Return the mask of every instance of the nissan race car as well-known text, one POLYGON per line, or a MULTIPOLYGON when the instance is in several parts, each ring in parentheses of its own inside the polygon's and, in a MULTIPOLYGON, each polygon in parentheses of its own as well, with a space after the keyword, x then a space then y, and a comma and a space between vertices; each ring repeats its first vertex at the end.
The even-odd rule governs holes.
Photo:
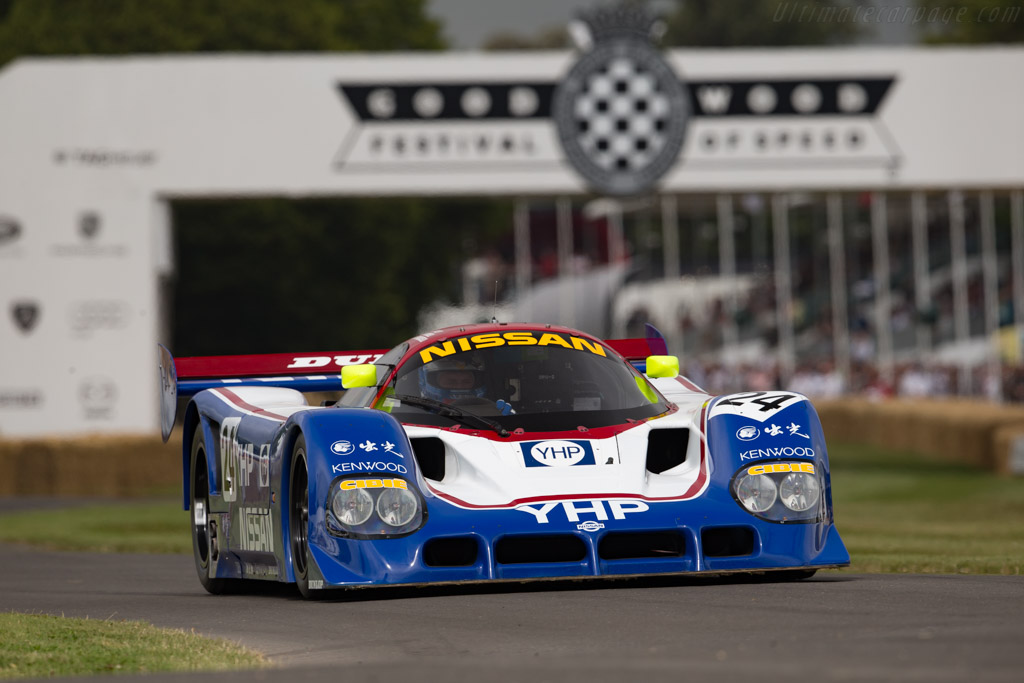
POLYGON ((191 514, 193 549, 200 582, 211 593, 225 592, 241 578, 294 582, 304 597, 320 597, 334 589, 401 584, 777 571, 780 578, 805 578, 819 569, 849 565, 849 555, 834 526, 826 446, 818 416, 804 395, 782 391, 710 396, 683 376, 655 330, 645 339, 603 341, 573 329, 548 325, 492 323, 442 329, 409 339, 390 350, 173 359, 161 346, 162 425, 165 441, 174 425, 178 396, 192 396, 183 417, 183 505, 191 514), (302 392, 342 390, 341 400, 311 407, 302 392))

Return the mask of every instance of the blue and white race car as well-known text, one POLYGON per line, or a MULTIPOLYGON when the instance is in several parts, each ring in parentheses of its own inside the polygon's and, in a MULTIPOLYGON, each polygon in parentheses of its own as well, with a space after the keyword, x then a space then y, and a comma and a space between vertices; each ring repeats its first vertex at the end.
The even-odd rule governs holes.
POLYGON ((776 572, 779 578, 805 578, 819 569, 848 566, 850 557, 834 526, 826 445, 817 413, 803 395, 782 391, 710 396, 681 375, 662 338, 603 341, 573 329, 549 325, 491 323, 443 329, 408 340, 388 351, 174 359, 161 347, 163 430, 166 441, 174 424, 178 396, 192 396, 183 417, 183 504, 190 511, 195 562, 201 584, 213 594, 229 590, 239 578, 294 582, 305 597, 329 595, 332 590, 366 586, 649 575, 776 572), (303 392, 345 390, 333 405, 310 406, 303 392))

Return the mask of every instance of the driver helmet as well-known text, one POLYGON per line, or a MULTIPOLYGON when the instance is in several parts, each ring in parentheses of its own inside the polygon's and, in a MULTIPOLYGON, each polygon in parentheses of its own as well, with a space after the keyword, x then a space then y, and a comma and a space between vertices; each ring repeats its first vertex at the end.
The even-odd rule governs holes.
POLYGON ((461 399, 483 397, 485 392, 482 371, 476 366, 466 362, 441 359, 423 365, 419 370, 419 384, 421 396, 448 403, 461 399))

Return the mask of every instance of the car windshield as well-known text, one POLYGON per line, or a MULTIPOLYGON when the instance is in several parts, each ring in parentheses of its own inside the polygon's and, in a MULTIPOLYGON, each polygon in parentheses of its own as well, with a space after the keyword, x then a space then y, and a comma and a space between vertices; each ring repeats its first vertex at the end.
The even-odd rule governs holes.
POLYGON ((460 423, 480 428, 478 417, 494 424, 495 431, 522 429, 529 431, 551 431, 608 426, 660 415, 669 408, 643 375, 599 343, 565 333, 511 330, 438 341, 408 358, 392 377, 378 407, 388 410, 402 422, 443 426, 460 423))

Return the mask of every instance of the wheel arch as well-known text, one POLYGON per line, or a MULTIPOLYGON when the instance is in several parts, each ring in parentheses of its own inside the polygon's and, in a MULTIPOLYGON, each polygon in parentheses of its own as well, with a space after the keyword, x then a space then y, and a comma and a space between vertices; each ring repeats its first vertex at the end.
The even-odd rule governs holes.
POLYGON ((283 553, 283 567, 286 581, 292 583, 296 581, 293 570, 290 523, 291 511, 291 470, 295 445, 303 430, 298 424, 292 423, 286 429, 281 443, 282 455, 279 513, 281 532, 281 546, 283 553))
POLYGON ((208 479, 211 495, 219 491, 217 475, 218 471, 216 446, 213 436, 214 432, 208 418, 203 417, 194 401, 190 401, 184 416, 182 436, 182 474, 183 509, 189 510, 191 506, 191 454, 194 437, 197 430, 202 429, 208 479))

